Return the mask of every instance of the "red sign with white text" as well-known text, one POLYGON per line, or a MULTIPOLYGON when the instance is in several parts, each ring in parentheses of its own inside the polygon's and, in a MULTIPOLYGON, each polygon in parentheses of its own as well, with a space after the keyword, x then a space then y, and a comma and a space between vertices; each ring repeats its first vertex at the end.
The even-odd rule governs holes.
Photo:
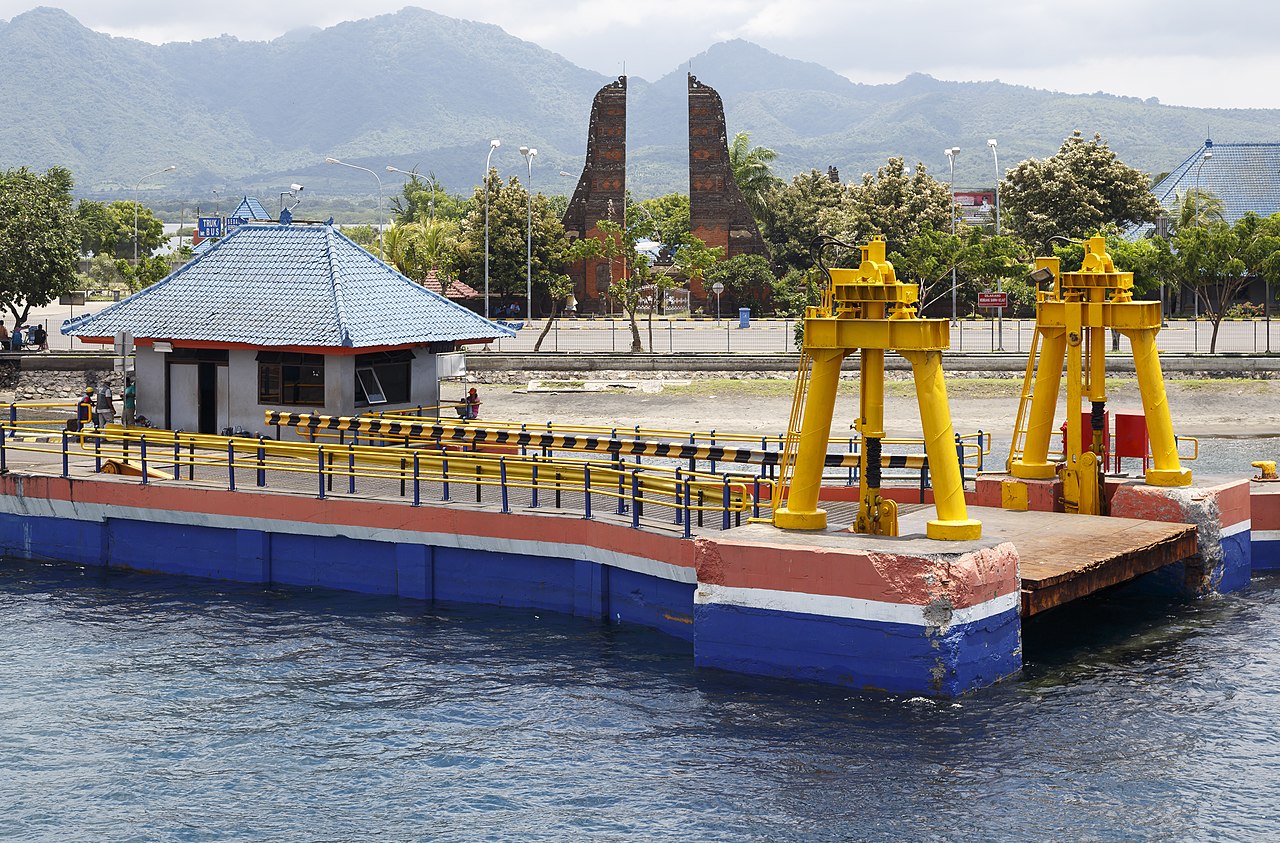
POLYGON ((1003 308, 1007 307, 1008 294, 1004 292, 978 292, 978 307, 983 308, 1003 308))

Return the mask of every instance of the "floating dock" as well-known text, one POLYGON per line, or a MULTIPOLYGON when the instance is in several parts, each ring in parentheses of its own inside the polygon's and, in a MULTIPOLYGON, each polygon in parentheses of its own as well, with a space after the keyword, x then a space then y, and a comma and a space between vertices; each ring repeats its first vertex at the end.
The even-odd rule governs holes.
MULTIPOLYGON (((1173 490, 1118 484, 1109 492, 1113 511, 1142 517, 1100 517, 970 506, 985 528, 979 540, 940 542, 925 537, 934 508, 914 503, 918 488, 888 489, 900 493, 898 537, 850 533, 855 503, 822 500, 831 523, 824 531, 786 531, 750 521, 751 495, 699 498, 668 482, 646 491, 635 463, 613 476, 608 462, 574 476, 590 488, 543 488, 539 498, 516 471, 472 476, 468 460, 519 458, 459 453, 444 484, 410 455, 362 470, 350 445, 327 452, 306 442, 312 456, 267 457, 270 440, 222 439, 220 449, 190 450, 179 441, 149 451, 149 461, 129 446, 138 475, 99 473, 103 444, 92 433, 19 446, 9 439, 0 484, 0 552, 11 556, 269 584, 326 587, 430 601, 479 603, 562 612, 610 623, 649 627, 689 642, 697 666, 894 692, 954 696, 997 682, 1021 669, 1021 624, 1036 614, 1136 578, 1154 576, 1172 593, 1194 595, 1241 588, 1249 577, 1249 481, 1173 490), (175 479, 155 480, 157 469, 175 479)), ((981 478, 976 499, 999 491, 999 478, 981 478)))

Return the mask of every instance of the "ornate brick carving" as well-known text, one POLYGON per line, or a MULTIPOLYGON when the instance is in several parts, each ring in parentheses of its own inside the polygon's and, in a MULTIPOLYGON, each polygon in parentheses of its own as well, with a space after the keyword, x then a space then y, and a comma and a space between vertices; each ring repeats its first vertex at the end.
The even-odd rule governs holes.
MULTIPOLYGON (((768 251, 752 214, 734 180, 728 157, 727 132, 722 101, 718 93, 689 74, 688 89, 690 181, 690 209, 692 233, 710 246, 724 247, 726 258, 741 254, 754 254, 768 257, 768 251)), ((706 294, 697 284, 691 292, 695 298, 705 299, 706 294)))
MULTIPOLYGON (((612 219, 620 224, 625 204, 626 139, 626 76, 620 76, 618 80, 601 88, 594 98, 589 126, 585 165, 563 219, 563 224, 570 238, 600 236, 595 224, 602 219, 612 219)), ((576 297, 583 312, 595 310, 608 285, 608 268, 604 261, 577 262, 571 269, 576 297)), ((620 263, 615 269, 615 274, 622 272, 620 263)))

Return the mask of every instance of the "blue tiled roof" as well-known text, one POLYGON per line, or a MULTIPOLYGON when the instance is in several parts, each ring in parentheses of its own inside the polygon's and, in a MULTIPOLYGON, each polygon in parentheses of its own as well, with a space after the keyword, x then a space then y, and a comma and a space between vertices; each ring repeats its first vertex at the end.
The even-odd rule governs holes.
POLYGON ((246 196, 242 200, 238 207, 228 216, 241 218, 250 221, 274 221, 278 217, 268 213, 257 198, 246 196))
MULTIPOLYGON (((1222 201, 1224 221, 1233 225, 1250 210, 1264 218, 1280 211, 1280 143, 1217 143, 1208 141, 1153 187, 1153 192, 1169 218, 1178 219, 1182 200, 1189 192, 1193 194, 1197 187, 1205 194, 1212 194, 1222 201), (1208 160, 1203 159, 1204 153, 1212 153, 1208 160)), ((1135 230, 1134 234, 1144 234, 1153 228, 1148 224, 1135 230)))
POLYGON ((337 347, 363 348, 491 339, 514 333, 409 280, 328 225, 252 223, 237 228, 198 257, 159 282, 99 312, 64 322, 61 333, 81 337, 111 337, 124 330, 139 338, 269 346, 337 347))

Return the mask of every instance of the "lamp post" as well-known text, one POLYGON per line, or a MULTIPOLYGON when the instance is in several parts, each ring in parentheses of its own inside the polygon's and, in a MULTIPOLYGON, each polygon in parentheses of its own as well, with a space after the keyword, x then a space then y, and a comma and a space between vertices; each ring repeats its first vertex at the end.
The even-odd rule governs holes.
MULTIPOLYGON (((955 217, 954 164, 956 155, 960 152, 960 147, 951 147, 944 150, 950 166, 950 176, 949 189, 950 201, 949 214, 951 218, 951 233, 954 237, 956 232, 955 217)), ((956 269, 953 261, 951 292, 952 314, 952 325, 957 324, 957 280, 956 269)), ((961 330, 959 346, 963 346, 961 330)))
MULTIPOLYGON (((1214 156, 1211 151, 1206 151, 1202 155, 1197 168, 1195 210, 1195 226, 1198 228, 1202 227, 1200 212, 1201 175, 1205 163, 1214 156)), ((1193 349, 1198 351, 1198 294, 1193 286, 1193 324, 1194 338, 1193 349)))
POLYGON ((1196 183, 1196 191, 1195 212, 1196 218, 1195 223, 1196 227, 1201 227, 1200 210, 1201 174, 1205 162, 1213 157, 1213 152, 1207 151, 1202 154, 1197 170, 1196 183))
POLYGON ((491 140, 482 183, 484 192, 484 223, 485 227, 484 246, 484 291, 485 319, 490 318, 490 288, 489 265, 489 197, 488 181, 490 169, 490 164, 493 153, 501 144, 500 138, 491 140))
POLYGON ((338 165, 366 172, 374 176, 378 186, 379 235, 379 258, 384 260, 383 251, 384 246, 383 233, 384 221, 383 214, 382 191, 381 179, 376 172, 372 169, 348 163, 332 157, 326 157, 324 163, 338 165))
MULTIPOLYGON (((427 176, 430 180, 428 184, 431 188, 431 195, 429 201, 429 211, 430 221, 434 224, 434 197, 438 187, 438 183, 433 174, 427 176)), ((419 178, 420 174, 415 171, 405 171, 390 165, 386 165, 386 171, 410 176, 412 178, 419 178)))
POLYGON ((531 295, 531 257, 532 229, 531 225, 532 215, 532 163, 537 154, 537 149, 523 146, 519 148, 521 155, 525 158, 528 166, 528 182, 526 186, 527 200, 527 250, 526 273, 526 307, 525 316, 527 320, 532 320, 531 295))
MULTIPOLYGON (((999 195, 1000 187, 999 183, 1000 175, 998 163, 997 139, 988 139, 987 144, 993 155, 993 159, 995 178, 995 235, 1000 236, 1000 205, 999 195)), ((998 311, 998 329, 997 350, 1003 351, 1003 306, 998 311)), ((997 277, 997 291, 1002 293, 1002 278, 997 277)))
POLYGON ((215 216, 220 216, 220 196, 219 189, 212 189, 215 200, 215 216))
POLYGON ((139 218, 139 193, 141 183, 152 177, 176 170, 176 165, 169 165, 169 166, 157 171, 148 174, 139 179, 135 186, 135 216, 133 254, 133 264, 136 270, 138 262, 139 218))

